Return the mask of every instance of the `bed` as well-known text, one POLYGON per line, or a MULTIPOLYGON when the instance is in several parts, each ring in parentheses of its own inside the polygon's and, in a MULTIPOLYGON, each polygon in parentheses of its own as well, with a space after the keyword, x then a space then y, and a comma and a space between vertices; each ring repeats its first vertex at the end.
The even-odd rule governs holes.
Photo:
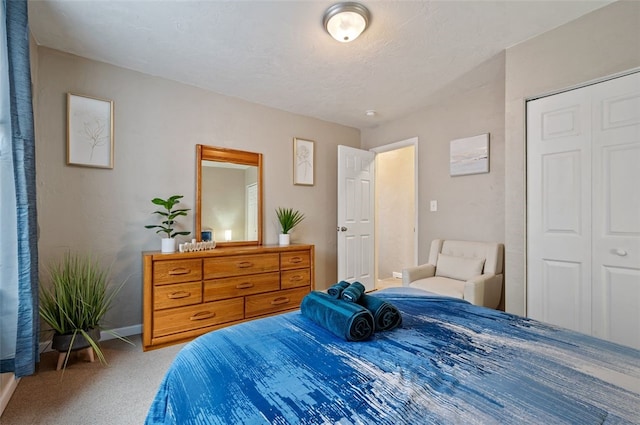
POLYGON ((402 314, 402 327, 386 332, 377 332, 366 342, 346 342, 306 318, 298 311, 244 323, 208 333, 187 344, 180 352, 166 373, 146 418, 146 424, 504 424, 627 424, 640 423, 640 351, 521 317, 473 305, 458 299, 438 296, 410 288, 390 288, 373 294, 393 304, 402 314))

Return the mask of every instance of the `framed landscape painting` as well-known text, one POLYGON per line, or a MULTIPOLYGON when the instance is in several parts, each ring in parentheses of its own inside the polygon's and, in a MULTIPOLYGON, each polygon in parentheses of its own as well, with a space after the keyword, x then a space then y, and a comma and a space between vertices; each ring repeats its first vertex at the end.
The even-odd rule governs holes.
POLYGON ((489 173, 489 133, 481 135, 453 140, 450 143, 450 175, 455 176, 485 173, 489 173))

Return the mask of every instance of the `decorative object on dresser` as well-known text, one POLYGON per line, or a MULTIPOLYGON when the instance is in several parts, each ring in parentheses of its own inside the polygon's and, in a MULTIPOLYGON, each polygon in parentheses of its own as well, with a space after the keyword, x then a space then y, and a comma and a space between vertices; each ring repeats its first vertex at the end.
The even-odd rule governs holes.
POLYGON ((276 214, 279 222, 281 226, 281 234, 279 234, 279 245, 285 246, 290 244, 290 237, 289 232, 296 226, 305 219, 304 214, 292 208, 284 208, 280 207, 276 209, 276 214))
MULTIPOLYGON (((70 352, 78 350, 86 350, 90 361, 94 362, 94 351, 102 363, 107 363, 98 343, 100 336, 100 324, 111 305, 114 298, 126 281, 115 287, 110 286, 109 270, 100 266, 98 260, 88 255, 74 254, 67 252, 62 260, 52 263, 49 268, 49 284, 40 286, 39 315, 54 332, 52 346, 59 354, 57 369, 66 368, 70 352)), ((129 343, 127 339, 111 331, 106 331, 115 337, 129 343)))
POLYGON ((216 241, 204 241, 198 242, 193 238, 192 241, 187 243, 179 244, 179 252, 185 252, 202 251, 206 250, 215 249, 216 245, 216 241))
POLYGON ((158 228, 157 233, 164 233, 167 235, 162 238, 161 252, 166 253, 171 253, 175 252, 175 236, 182 235, 188 235, 191 233, 187 231, 175 231, 176 218, 180 216, 186 216, 189 209, 173 209, 176 204, 180 202, 182 195, 173 195, 167 199, 155 198, 150 201, 156 205, 161 206, 166 210, 157 210, 153 213, 159 215, 164 218, 160 225, 147 225, 144 227, 149 229, 158 228))
POLYGON ((147 350, 186 341, 213 330, 241 322, 297 309, 305 295, 314 289, 314 245, 302 245, 285 246, 224 246, 208 251, 168 254, 153 252, 143 253, 143 349, 147 350))

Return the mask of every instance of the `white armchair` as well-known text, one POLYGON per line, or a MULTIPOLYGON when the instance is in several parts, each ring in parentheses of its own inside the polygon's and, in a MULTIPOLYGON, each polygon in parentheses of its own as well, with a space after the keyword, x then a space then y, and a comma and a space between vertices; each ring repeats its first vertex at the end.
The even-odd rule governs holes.
POLYGON ((429 256, 429 263, 405 269, 402 272, 403 286, 412 287, 443 295, 464 299, 473 304, 493 308, 498 308, 502 293, 504 245, 500 243, 488 242, 458 241, 437 239, 432 241, 429 256))

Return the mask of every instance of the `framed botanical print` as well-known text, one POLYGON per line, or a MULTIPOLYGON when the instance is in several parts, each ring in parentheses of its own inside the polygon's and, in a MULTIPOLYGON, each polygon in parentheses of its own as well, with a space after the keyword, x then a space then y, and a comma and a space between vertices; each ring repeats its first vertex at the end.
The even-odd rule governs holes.
POLYGON ((113 169, 113 150, 114 146, 113 133, 113 101, 75 94, 67 92, 67 165, 73 165, 89 167, 113 169))
POLYGON ((294 158, 293 171, 294 185, 305 185, 310 186, 314 185, 314 141, 298 138, 294 138, 294 149, 293 154, 294 158))

